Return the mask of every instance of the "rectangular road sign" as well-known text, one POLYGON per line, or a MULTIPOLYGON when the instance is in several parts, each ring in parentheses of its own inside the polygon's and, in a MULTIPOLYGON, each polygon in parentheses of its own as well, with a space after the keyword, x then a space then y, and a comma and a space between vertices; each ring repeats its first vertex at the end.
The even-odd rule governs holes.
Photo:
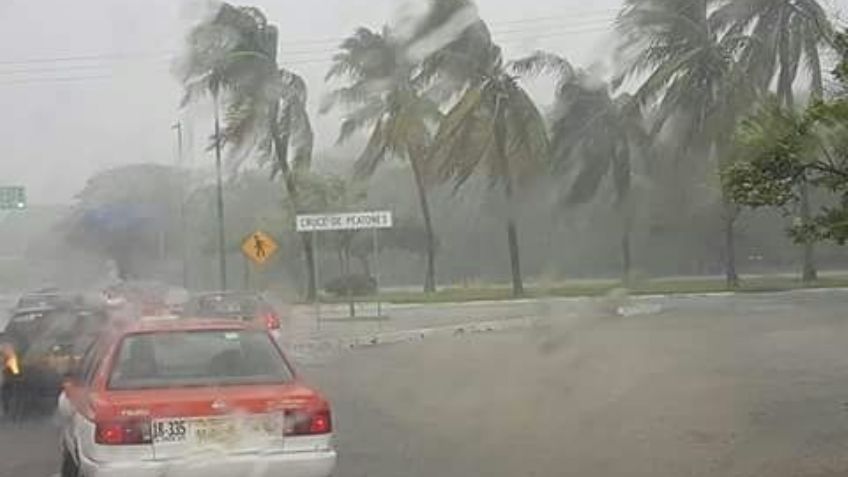
POLYGON ((16 210, 25 209, 27 205, 26 191, 24 187, 20 186, 0 186, 0 210, 16 210))
POLYGON ((370 212, 347 213, 337 214, 328 214, 298 215, 296 218, 296 231, 301 232, 350 230, 373 229, 385 229, 393 227, 393 217, 391 211, 374 211, 370 212))

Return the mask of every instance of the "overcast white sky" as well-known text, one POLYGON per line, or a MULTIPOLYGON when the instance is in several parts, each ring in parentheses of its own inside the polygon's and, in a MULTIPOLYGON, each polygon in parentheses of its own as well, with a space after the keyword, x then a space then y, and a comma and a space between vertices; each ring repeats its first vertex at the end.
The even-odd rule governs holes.
MULTIPOLYGON (((170 74, 169 55, 179 49, 197 0, 0 0, 0 184, 25 184, 29 189, 32 203, 55 203, 69 200, 92 173, 109 166, 140 162, 165 162, 174 161, 174 136, 171 126, 178 118, 179 85, 170 74)), ((612 20, 622 0, 478 0, 479 9, 510 58, 541 48, 564 55, 574 62, 585 66, 607 55, 612 20)), ((359 25, 378 27, 394 16, 403 0, 257 0, 248 3, 261 7, 281 31, 283 64, 305 75, 316 103, 324 92, 323 76, 336 43, 359 25)), ((315 118, 319 149, 334 141, 337 125, 334 117, 315 118)), ((194 129, 203 134, 207 124, 194 124, 194 129)), ((830 4, 848 5, 848 0, 830 0, 830 4)))

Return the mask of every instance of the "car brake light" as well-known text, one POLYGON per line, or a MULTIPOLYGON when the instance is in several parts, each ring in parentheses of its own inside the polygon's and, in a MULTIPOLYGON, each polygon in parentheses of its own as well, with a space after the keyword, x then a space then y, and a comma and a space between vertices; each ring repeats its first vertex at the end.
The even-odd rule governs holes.
POLYGON ((265 324, 268 329, 280 329, 280 321, 277 315, 273 313, 265 314, 265 324))
POLYGON ((104 422, 97 422, 95 432, 95 443, 102 445, 130 445, 149 444, 152 442, 151 435, 151 430, 149 420, 145 419, 126 419, 104 422))
POLYGON ((321 410, 310 411, 300 410, 286 412, 285 435, 290 436, 326 434, 332 432, 332 423, 330 409, 319 409, 321 410))
POLYGON ((20 366, 17 354, 15 350, 10 346, 7 345, 3 347, 4 369, 9 371, 9 373, 16 376, 20 374, 20 366))
POLYGON ((324 411, 313 414, 309 429, 309 434, 323 434, 331 432, 332 429, 331 418, 329 410, 324 410, 324 411))

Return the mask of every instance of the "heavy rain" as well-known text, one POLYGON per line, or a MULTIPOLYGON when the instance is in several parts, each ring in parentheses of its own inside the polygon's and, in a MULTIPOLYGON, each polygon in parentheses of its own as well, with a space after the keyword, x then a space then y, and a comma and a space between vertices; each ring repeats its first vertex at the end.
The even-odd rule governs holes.
POLYGON ((848 324, 848 0, 408 0, 234 1, 0 0, 0 477, 263 476, 833 476, 848 475, 848 355, 843 351, 848 324))

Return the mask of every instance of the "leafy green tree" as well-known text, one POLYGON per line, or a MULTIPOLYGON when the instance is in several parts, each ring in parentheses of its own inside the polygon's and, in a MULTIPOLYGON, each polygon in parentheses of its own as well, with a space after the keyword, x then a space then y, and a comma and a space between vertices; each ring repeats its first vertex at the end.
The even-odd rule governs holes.
POLYGON ((630 240, 634 209, 632 190, 632 179, 637 160, 644 157, 649 145, 648 136, 641 110, 628 93, 612 98, 608 84, 584 71, 573 68, 565 59, 548 53, 539 52, 512 65, 518 74, 537 74, 543 72, 554 74, 557 80, 554 109, 551 118, 551 158, 554 172, 567 180, 567 186, 562 189, 561 200, 570 204, 584 204, 599 194, 604 178, 611 177, 615 196, 614 204, 622 219, 621 247, 623 276, 625 281, 629 280, 632 259, 630 240))
MULTIPOLYGON (((733 156, 731 150, 734 125, 756 97, 756 86, 739 65, 738 56, 751 39, 742 32, 724 32, 711 23, 708 0, 626 0, 618 21, 617 30, 621 38, 618 51, 623 61, 623 67, 614 80, 614 86, 618 88, 628 81, 640 80, 634 98, 643 106, 651 110, 651 133, 654 138, 667 137, 676 152, 676 162, 685 158, 701 163, 717 163, 716 175, 733 156)), ((739 280, 736 268, 734 226, 740 210, 728 197, 723 197, 725 230, 725 269, 728 287, 738 287, 739 280)))
POLYGON ((357 130, 368 129, 370 136, 366 147, 356 162, 356 172, 358 177, 370 177, 381 163, 391 156, 408 160, 415 182, 427 244, 427 262, 424 285, 424 292, 434 292, 436 288, 435 253, 435 237, 427 194, 427 187, 432 180, 427 159, 432 141, 432 131, 442 117, 438 105, 423 95, 415 77, 416 64, 409 59, 409 42, 393 36, 387 27, 381 32, 375 32, 361 27, 341 44, 341 52, 334 56, 334 63, 327 76, 327 80, 344 79, 347 85, 337 89, 329 95, 324 111, 343 105, 349 112, 342 123, 339 142, 349 139, 357 130))
MULTIPOLYGON (((843 245, 848 241, 848 95, 842 93, 831 100, 814 102, 802 114, 783 106, 777 98, 764 103, 740 125, 738 134, 744 159, 726 170, 723 176, 724 186, 736 202, 751 207, 773 206, 785 208, 798 203, 800 186, 809 184, 825 188, 840 198, 837 206, 824 207, 819 214, 807 222, 801 221, 790 230, 796 241, 806 243, 817 240, 830 240, 843 245)), ((841 85, 848 85, 848 35, 839 35, 835 43, 844 58, 833 74, 841 85)))
POLYGON ((89 179, 83 189, 76 197, 77 201, 71 213, 61 225, 65 240, 71 245, 111 261, 116 267, 118 275, 121 279, 148 278, 155 271, 152 265, 166 259, 170 246, 178 242, 182 231, 180 224, 180 191, 186 185, 187 177, 183 171, 166 166, 142 164, 119 167, 100 172, 89 179))
POLYGON ((522 296, 524 292, 520 261, 516 206, 516 198, 521 186, 544 172, 548 165, 550 147, 544 119, 531 98, 505 64, 498 46, 491 42, 486 49, 477 53, 486 60, 475 64, 477 68, 464 73, 467 78, 465 91, 440 124, 432 150, 432 157, 442 178, 453 181, 457 189, 464 185, 473 174, 481 170, 491 178, 491 185, 501 188, 507 201, 506 224, 514 296, 522 296))
MULTIPOLYGON (((791 109, 795 107, 795 95, 794 86, 797 82, 801 65, 805 64, 810 75, 810 86, 813 100, 822 100, 824 90, 820 48, 832 45, 833 29, 826 12, 819 0, 734 0, 723 2, 712 17, 717 28, 728 28, 732 35, 750 30, 753 41, 747 44, 741 56, 745 68, 765 91, 776 81, 777 95, 780 105, 791 109)), ((815 280, 817 275, 814 260, 813 242, 806 242, 804 248, 803 278, 806 283, 815 280)), ((810 210, 808 184, 804 182, 799 185, 799 198, 800 220, 805 224, 810 222, 810 210)))
MULTIPOLYGON (((303 79, 291 71, 279 67, 277 58, 278 32, 259 9, 250 7, 234 7, 224 2, 212 18, 194 27, 188 36, 187 49, 182 62, 182 73, 186 90, 186 103, 211 92, 216 101, 220 98, 226 107, 225 122, 221 137, 222 143, 230 148, 233 157, 238 163, 253 154, 259 156, 261 164, 269 164, 272 178, 281 175, 288 195, 296 210, 300 210, 296 176, 297 170, 308 168, 311 160, 314 137, 306 109, 307 89, 303 79)), ((314 254, 310 240, 303 234, 301 238, 308 278, 307 298, 314 299, 316 295, 316 284, 313 272, 314 254)))

